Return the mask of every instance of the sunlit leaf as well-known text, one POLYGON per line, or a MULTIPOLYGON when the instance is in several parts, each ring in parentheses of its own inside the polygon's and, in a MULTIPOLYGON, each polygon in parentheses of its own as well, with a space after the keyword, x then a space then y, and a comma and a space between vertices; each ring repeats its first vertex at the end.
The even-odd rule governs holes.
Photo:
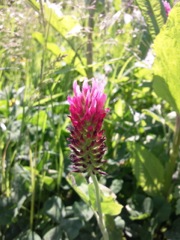
MULTIPOLYGON (((123 206, 117 202, 116 197, 116 195, 108 188, 100 184, 99 183, 100 189, 101 204, 102 212, 103 214, 112 215, 118 215, 121 211, 123 206)), ((93 208, 97 211, 96 200, 96 198, 94 186, 91 182, 91 184, 89 184, 89 195, 91 203, 93 208)))
POLYGON ((66 178, 68 182, 71 186, 77 193, 85 203, 89 204, 88 188, 88 184, 85 178, 82 174, 78 173, 72 173, 70 174, 66 177, 66 178))
POLYGON ((164 7, 161 1, 157 0, 145 0, 147 1, 141 0, 137 0, 135 1, 140 9, 148 27, 148 29, 151 35, 151 38, 154 39, 158 33, 159 33, 161 28, 165 22, 166 20, 166 16, 164 7))
POLYGON ((42 110, 39 111, 33 115, 29 122, 34 125, 37 125, 42 128, 43 131, 46 127, 46 124, 47 116, 46 112, 42 110))
POLYGON ((150 195, 161 194, 162 194, 164 185, 164 175, 165 173, 164 168, 159 159, 150 152, 144 147, 139 144, 135 143, 129 143, 129 148, 132 153, 132 157, 133 156, 131 160, 133 171, 138 183, 143 189, 146 192, 150 195))
POLYGON ((154 70, 154 89, 158 96, 167 101, 176 112, 180 112, 180 78, 179 73, 180 51, 180 33, 179 29, 180 23, 180 3, 177 3, 171 11, 168 18, 167 22, 162 29, 160 33, 157 37, 154 43, 154 50, 156 56, 153 68, 154 70))
POLYGON ((170 129, 174 131, 174 125, 169 121, 160 116, 153 112, 147 109, 145 109, 144 108, 143 113, 153 118, 153 120, 154 120, 161 123, 162 125, 166 124, 170 129))

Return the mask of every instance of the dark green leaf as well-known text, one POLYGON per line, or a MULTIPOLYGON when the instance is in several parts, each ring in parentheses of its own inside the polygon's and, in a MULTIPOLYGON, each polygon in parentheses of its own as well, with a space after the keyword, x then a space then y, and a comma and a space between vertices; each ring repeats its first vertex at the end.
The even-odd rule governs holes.
POLYGON ((44 235, 43 239, 46 240, 51 240, 49 239, 57 240, 61 240, 62 238, 62 230, 61 226, 57 226, 57 227, 52 228, 44 235))
POLYGON ((61 220, 62 204, 62 202, 60 198, 56 196, 54 196, 50 198, 45 202, 43 209, 43 212, 46 214, 56 222, 58 222, 58 224, 61 220))
POLYGON ((64 219, 62 222, 62 227, 63 229, 67 234, 69 238, 69 240, 73 240, 74 239, 78 236, 79 232, 82 227, 82 222, 77 218, 71 218, 69 219, 64 219))

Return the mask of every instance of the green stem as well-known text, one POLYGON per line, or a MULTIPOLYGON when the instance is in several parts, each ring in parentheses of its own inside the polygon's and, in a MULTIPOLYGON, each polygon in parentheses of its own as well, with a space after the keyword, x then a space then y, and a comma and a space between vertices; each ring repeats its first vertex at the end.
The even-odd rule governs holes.
POLYGON ((87 53, 86 55, 88 68, 87 71, 88 78, 92 78, 93 76, 93 70, 92 66, 93 62, 93 37, 94 21, 94 16, 96 5, 96 0, 90 0, 88 4, 88 13, 89 11, 88 25, 87 42, 87 53))
POLYGON ((177 113, 176 119, 175 134, 174 132, 173 147, 171 157, 171 161, 173 161, 175 165, 175 161, 176 162, 178 156, 180 141, 180 115, 178 114, 177 113))
POLYGON ((169 186, 166 193, 167 193, 167 196, 169 196, 171 192, 173 187, 172 180, 172 176, 175 170, 177 162, 178 154, 179 154, 180 138, 180 115, 178 114, 177 113, 176 120, 175 130, 174 132, 173 143, 172 150, 170 156, 170 161, 167 163, 166 168, 165 186, 169 186))
POLYGON ((173 174, 175 169, 176 163, 178 156, 179 151, 180 139, 180 115, 177 114, 176 118, 176 122, 174 135, 173 142, 172 151, 170 157, 170 161, 172 173, 170 174, 173 174))
POLYGON ((91 174, 91 177, 95 188, 96 202, 98 212, 96 214, 97 219, 101 232, 103 236, 103 240, 109 240, 109 238, 107 230, 105 226, 105 225, 102 212, 101 206, 100 191, 99 186, 96 175, 95 176, 92 172, 91 174))
POLYGON ((32 154, 31 149, 29 153, 30 158, 30 162, 31 176, 31 193, 32 191, 31 200, 30 216, 30 229, 33 230, 34 216, 35 200, 35 160, 34 162, 32 154))

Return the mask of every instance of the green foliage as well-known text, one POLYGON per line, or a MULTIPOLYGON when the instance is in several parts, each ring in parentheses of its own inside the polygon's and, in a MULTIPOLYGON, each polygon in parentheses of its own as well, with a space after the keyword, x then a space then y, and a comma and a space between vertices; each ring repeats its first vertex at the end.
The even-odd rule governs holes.
POLYGON ((166 16, 164 7, 163 6, 162 1, 158 0, 149 0, 145 1, 141 0, 136 0, 136 3, 140 9, 148 27, 148 29, 152 39, 153 40, 160 31, 166 20, 166 16))
MULTIPOLYGON (((97 211, 96 205, 96 201, 94 185, 92 183, 88 184, 85 178, 80 174, 74 173, 76 174, 69 174, 69 176, 67 178, 68 182, 80 196, 87 204, 91 204, 90 205, 93 209, 97 211)), ((121 212, 122 208, 122 204, 121 206, 116 200, 116 197, 114 193, 109 189, 106 187, 102 185, 100 185, 100 195, 101 201, 102 213, 106 215, 117 215, 121 212)))
MULTIPOLYGON (((72 94, 72 84, 75 79, 81 82, 88 75, 88 71, 91 67, 93 75, 99 79, 106 79, 107 107, 111 109, 104 122, 107 150, 104 157, 107 176, 98 176, 99 180, 101 203, 107 229, 111 240, 152 240, 179 239, 180 194, 179 189, 179 151, 178 146, 176 160, 172 161, 173 135, 178 133, 175 126, 176 115, 174 111, 179 112, 179 80, 178 76, 179 48, 179 4, 175 5, 167 19, 161 0, 135 1, 142 13, 133 5, 133 1, 97 1, 96 6, 89 6, 91 1, 42 1, 28 0, 26 1, 0 1, 0 126, 0 239, 89 240, 96 240, 102 238, 94 213, 97 209, 93 184, 81 174, 69 173, 70 165, 67 127, 69 123, 67 97, 72 94), (88 65, 88 53, 87 46, 92 40, 92 64, 88 65), (151 64, 153 58, 150 45, 158 33, 154 43, 155 61, 153 69, 151 64), (93 8, 93 28, 89 26, 90 13, 93 8), (155 94, 153 90, 152 77, 154 81, 155 94)), ((174 1, 170 1, 172 7, 174 1)))
POLYGON ((160 33, 157 37, 154 43, 154 49, 156 56, 153 69, 154 71, 154 88, 156 92, 161 98, 165 100, 170 104, 174 111, 180 113, 180 98, 179 91, 180 87, 179 74, 179 67, 178 62, 180 61, 179 56, 180 56, 179 31, 179 26, 180 22, 179 18, 180 10, 180 4, 176 4, 170 13, 168 19, 166 23, 163 27, 160 33))
POLYGON ((133 157, 131 161, 133 169, 133 171, 136 177, 138 184, 142 187, 144 191, 150 195, 155 195, 162 194, 164 186, 164 168, 160 161, 153 154, 147 150, 142 146, 138 144, 131 144, 133 143, 129 144, 131 148, 131 150, 133 157))

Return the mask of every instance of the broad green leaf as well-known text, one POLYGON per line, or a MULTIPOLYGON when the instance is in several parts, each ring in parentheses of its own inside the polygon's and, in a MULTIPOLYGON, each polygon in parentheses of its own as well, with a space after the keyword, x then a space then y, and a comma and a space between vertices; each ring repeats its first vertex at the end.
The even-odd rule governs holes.
MULTIPOLYGON (((79 33, 82 29, 77 19, 74 17, 70 15, 63 15, 56 9, 53 6, 50 2, 45 2, 47 3, 43 3, 43 12, 44 18, 48 24, 56 30, 63 38, 68 44, 69 48, 68 52, 64 53, 68 57, 69 54, 71 63, 73 61, 75 66, 76 66, 77 71, 84 76, 86 76, 86 73, 84 69, 85 63, 84 59, 80 57, 80 56, 77 52, 72 44, 70 44, 69 38, 74 35, 79 36, 79 33)), ((34 9, 36 11, 40 14, 41 14, 41 8, 39 3, 38 3, 34 0, 27 0, 27 1, 34 9)), ((47 49, 48 49, 58 56, 58 52, 60 55, 61 51, 56 45, 56 48, 54 44, 48 43, 47 45, 47 49)), ((42 41, 42 39, 37 33, 33 36, 38 40, 42 41)), ((66 62, 69 60, 65 60, 66 62)))
POLYGON ((88 188, 88 184, 85 178, 82 174, 78 173, 70 173, 72 174, 68 174, 68 177, 67 175, 66 179, 71 186, 81 198, 86 204, 89 204, 88 188))
POLYGON ((112 182, 111 186, 110 187, 110 188, 116 195, 119 191, 120 193, 120 191, 122 188, 123 184, 123 180, 121 179, 114 179, 112 182))
POLYGON ((45 202, 45 203, 43 207, 43 212, 56 222, 59 223, 61 220, 62 204, 61 198, 57 197, 58 196, 54 196, 50 198, 45 202))
POLYGON ((155 214, 156 212, 154 222, 157 224, 167 221, 169 219, 171 212, 172 214, 171 203, 167 201, 167 199, 161 196, 158 196, 154 197, 153 201, 154 209, 155 214))
POLYGON ((58 56, 62 54, 62 52, 58 46, 57 45, 57 44, 49 42, 46 44, 47 49, 53 54, 56 56, 58 56))
POLYGON ((42 45, 53 54, 56 56, 63 55, 63 53, 58 46, 58 45, 52 42, 46 42, 42 33, 38 32, 34 32, 32 35, 32 36, 35 40, 42 45))
POLYGON ((57 240, 61 240, 62 238, 62 227, 60 226, 56 226, 58 227, 54 227, 49 230, 43 237, 44 240, 51 240, 49 239, 57 240))
POLYGON ((179 239, 180 233, 180 226, 179 228, 180 224, 180 218, 176 218, 171 224, 171 228, 169 227, 168 226, 167 230, 164 235, 165 235, 165 238, 169 240, 179 240, 180 238, 179 239))
POLYGON ((179 73, 180 53, 180 32, 179 28, 180 24, 180 3, 177 3, 171 11, 168 18, 167 23, 163 27, 160 33, 157 37, 154 43, 154 49, 156 57, 153 68, 154 74, 154 89, 158 96, 167 101, 176 112, 180 113, 180 77, 179 73))
MULTIPOLYGON (((80 30, 81 29, 77 20, 73 17, 69 15, 62 15, 62 13, 58 11, 57 6, 55 9, 53 5, 49 2, 45 3, 44 1, 43 6, 43 14, 46 21, 58 32, 63 36, 65 37, 67 35, 76 27, 77 28, 78 26, 80 30)), ((27 1, 35 10, 39 12, 41 8, 39 3, 38 3, 34 0, 27 0, 27 1)))
POLYGON ((44 184, 47 189, 52 191, 53 189, 54 191, 55 185, 55 181, 52 177, 40 175, 39 176, 42 182, 42 184, 44 184))
POLYGON ((41 237, 35 232, 31 230, 27 230, 26 232, 21 232, 21 234, 15 239, 26 240, 33 240, 31 239, 36 240, 41 240, 41 237))
POLYGON ((166 20, 166 16, 163 4, 162 3, 160 0, 137 0, 135 1, 141 11, 144 18, 148 27, 148 30, 150 34, 152 39, 154 39, 158 33, 159 33, 161 28, 165 22, 166 20))
MULTIPOLYGON (((112 215, 112 216, 120 214, 121 211, 123 206, 117 202, 116 197, 116 195, 108 188, 100 184, 99 183, 100 191, 102 213, 106 215, 112 215)), ((92 207, 97 211, 96 202, 95 191, 93 183, 89 184, 89 195, 92 207)))
POLYGON ((106 225, 109 237, 110 240, 120 240, 124 239, 122 237, 122 230, 123 228, 121 227, 124 223, 122 219, 118 216, 115 220, 113 216, 106 215, 105 218, 106 225))
POLYGON ((62 226, 63 230, 67 233, 68 237, 69 240, 77 239, 75 238, 78 236, 79 232, 82 227, 82 221, 78 218, 69 218, 67 219, 63 219, 61 226, 62 226))
POLYGON ((33 32, 32 35, 32 37, 36 40, 41 44, 43 45, 45 42, 45 40, 43 34, 39 32, 33 32))
POLYGON ((89 206, 83 202, 78 202, 80 201, 76 202, 73 205, 73 211, 75 215, 75 216, 79 217, 88 222, 92 217, 94 214, 94 213, 90 207, 91 206, 89 206))
POLYGON ((116 113, 121 119, 123 116, 125 111, 126 105, 125 101, 121 99, 117 99, 119 100, 115 103, 114 108, 115 115, 116 113))
POLYGON ((130 142, 129 147, 132 153, 133 158, 131 160, 133 171, 138 183, 143 189, 147 194, 151 195, 162 194, 163 189, 164 185, 164 168, 159 159, 158 159, 150 152, 144 147, 137 143, 131 143, 130 142))

